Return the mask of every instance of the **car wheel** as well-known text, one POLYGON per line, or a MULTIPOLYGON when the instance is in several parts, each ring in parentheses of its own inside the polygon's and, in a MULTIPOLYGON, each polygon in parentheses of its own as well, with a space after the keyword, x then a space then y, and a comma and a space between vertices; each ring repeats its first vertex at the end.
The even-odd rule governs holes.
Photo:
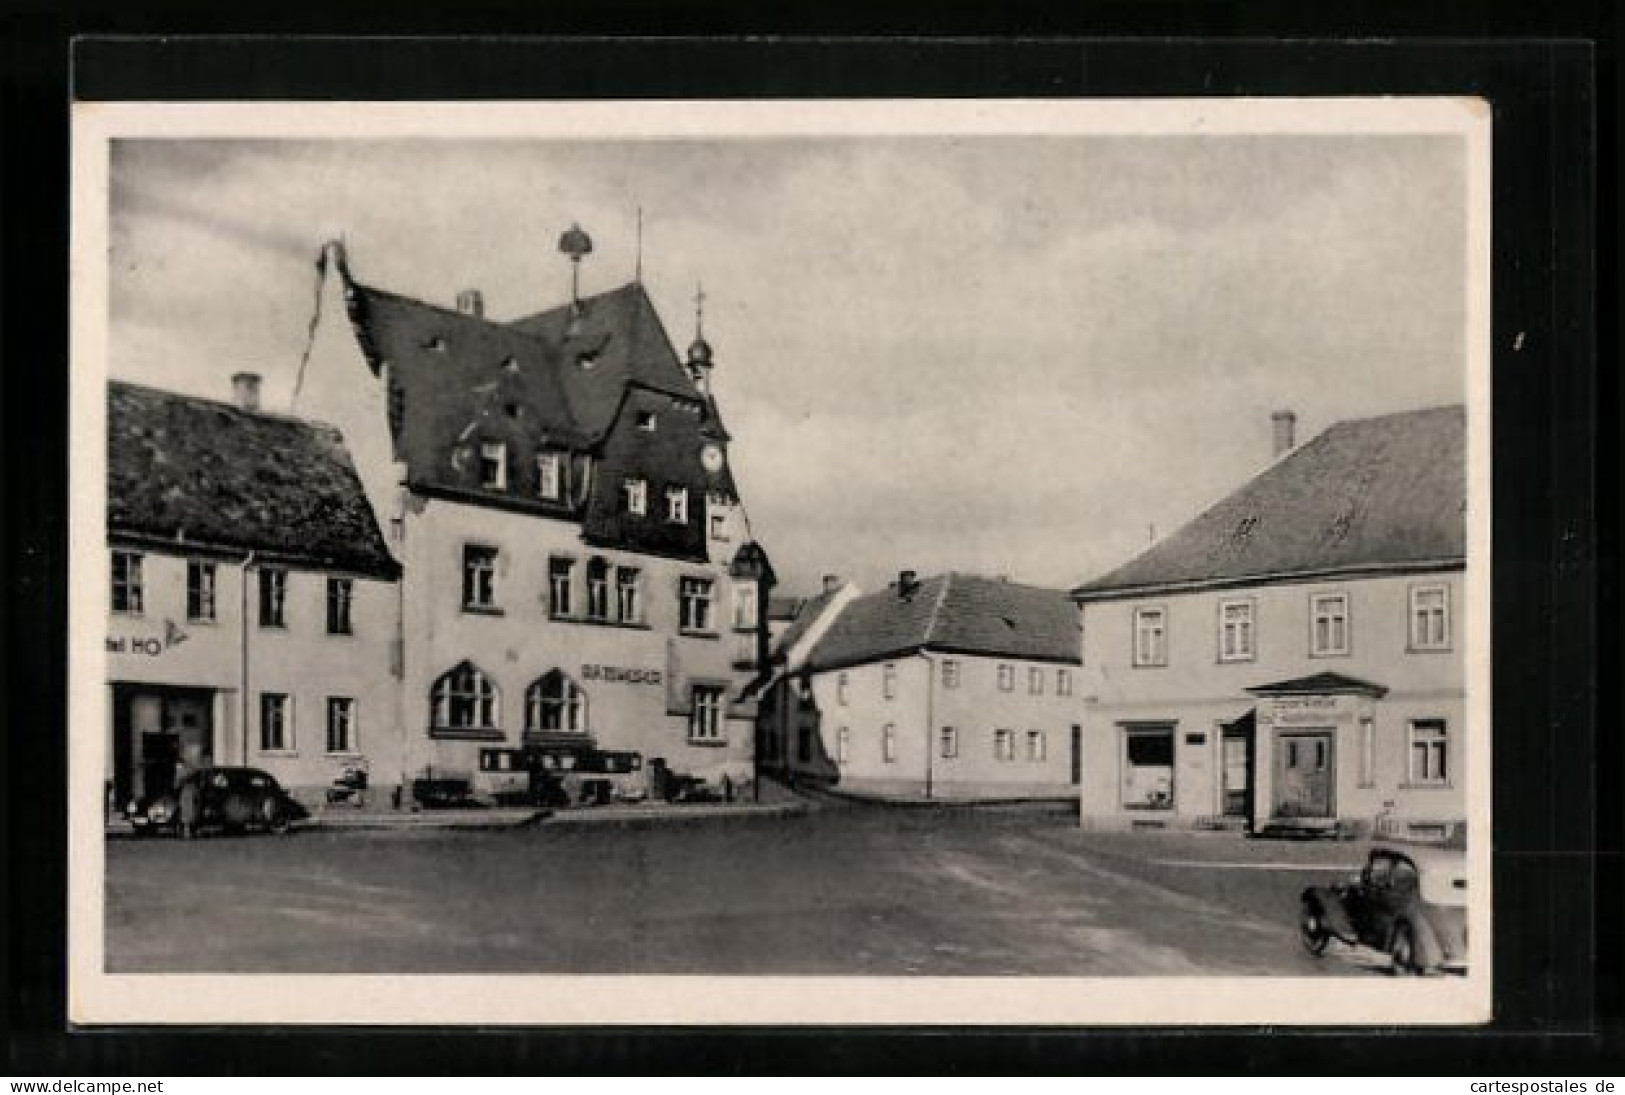
POLYGON ((1299 938, 1305 950, 1312 956, 1319 957, 1325 952, 1331 935, 1325 926, 1321 909, 1315 902, 1305 900, 1302 904, 1299 922, 1299 938))
POLYGON ((1398 976, 1417 976, 1424 972, 1417 958, 1414 933, 1410 925, 1402 923, 1395 928, 1390 946, 1391 974, 1398 976))
POLYGON ((290 829, 290 818, 286 812, 273 806, 271 816, 267 822, 267 829, 271 834, 282 835, 288 833, 290 829))

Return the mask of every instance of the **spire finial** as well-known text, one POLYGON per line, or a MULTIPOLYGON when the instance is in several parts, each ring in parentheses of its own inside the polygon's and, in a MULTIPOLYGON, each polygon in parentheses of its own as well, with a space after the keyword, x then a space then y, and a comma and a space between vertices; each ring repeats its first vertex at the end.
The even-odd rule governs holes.
POLYGON ((703 340, 703 312, 706 295, 703 289, 703 283, 696 281, 695 308, 696 340, 703 340))

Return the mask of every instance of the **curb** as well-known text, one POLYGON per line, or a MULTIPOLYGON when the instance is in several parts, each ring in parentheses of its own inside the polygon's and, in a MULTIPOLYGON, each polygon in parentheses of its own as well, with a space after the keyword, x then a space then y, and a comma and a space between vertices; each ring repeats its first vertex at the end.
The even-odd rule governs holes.
POLYGON ((684 812, 682 807, 653 813, 602 815, 582 814, 556 814, 539 822, 538 828, 553 830, 583 830, 608 827, 632 830, 648 830, 675 826, 722 825, 749 821, 801 816, 811 812, 806 803, 785 803, 762 806, 734 807, 715 810, 684 812))

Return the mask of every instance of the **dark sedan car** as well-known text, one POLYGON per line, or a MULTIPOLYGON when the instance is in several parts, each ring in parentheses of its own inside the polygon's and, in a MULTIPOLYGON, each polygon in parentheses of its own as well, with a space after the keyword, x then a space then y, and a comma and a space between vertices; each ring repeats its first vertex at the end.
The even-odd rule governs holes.
POLYGON ((228 831, 261 830, 276 833, 286 832, 292 822, 309 818, 308 810, 286 793, 273 776, 259 769, 239 767, 210 767, 187 773, 173 791, 132 804, 127 815, 138 833, 171 832, 184 837, 192 837, 205 827, 218 827, 228 831))
POLYGON ((1389 953, 1395 974, 1421 974, 1437 970, 1464 972, 1467 964, 1466 906, 1467 884, 1464 853, 1457 849, 1380 845, 1373 848, 1361 873, 1348 883, 1308 888, 1302 892, 1299 931, 1303 945, 1312 955, 1321 956, 1332 937, 1348 944, 1371 947, 1389 953))

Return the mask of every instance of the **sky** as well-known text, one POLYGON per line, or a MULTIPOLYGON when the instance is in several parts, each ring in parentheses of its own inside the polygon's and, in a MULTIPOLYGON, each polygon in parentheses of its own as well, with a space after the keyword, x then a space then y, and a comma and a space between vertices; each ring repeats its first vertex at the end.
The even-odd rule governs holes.
POLYGON ((706 337, 716 352, 712 386, 733 439, 729 453, 751 523, 788 592, 811 592, 826 573, 875 589, 906 568, 926 575, 953 569, 1068 589, 1125 561, 1250 478, 1271 460, 1271 411, 1295 410, 1300 443, 1338 420, 1461 401, 1465 394, 1465 141, 1454 136, 1222 136, 744 137, 708 140, 320 140, 118 139, 111 163, 109 372, 116 377, 222 399, 236 370, 262 373, 267 407, 286 406, 315 305, 315 258, 324 239, 344 238, 353 274, 364 283, 451 307, 460 288, 482 289, 489 318, 516 318, 568 300, 570 263, 557 251, 558 234, 578 222, 595 244, 580 273, 585 294, 633 279, 638 207, 643 208, 643 279, 680 354, 693 337, 695 285, 704 282, 706 337))

